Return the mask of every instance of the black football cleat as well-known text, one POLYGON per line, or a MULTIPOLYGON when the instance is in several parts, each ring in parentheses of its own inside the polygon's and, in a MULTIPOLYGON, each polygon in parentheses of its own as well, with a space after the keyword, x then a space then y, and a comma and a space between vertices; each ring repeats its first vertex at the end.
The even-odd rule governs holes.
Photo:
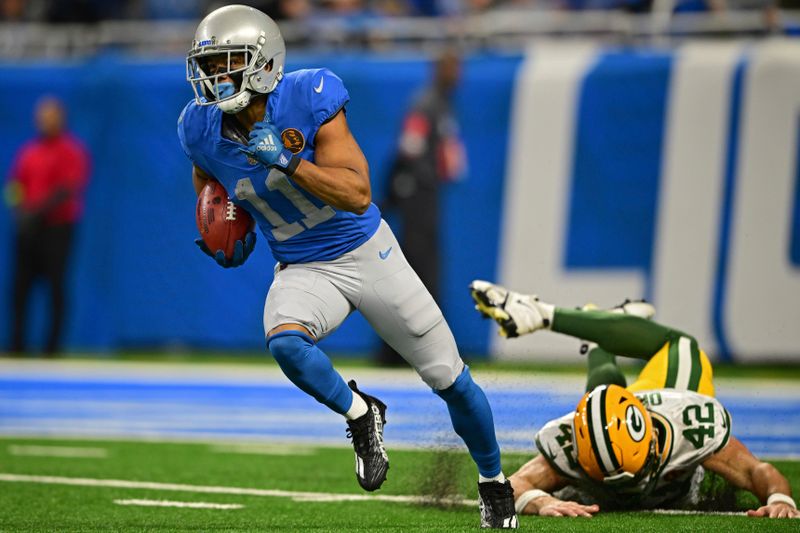
POLYGON ((354 393, 362 397, 368 406, 368 413, 356 419, 347 421, 348 426, 347 437, 352 439, 355 455, 355 468, 358 482, 365 491, 374 491, 380 488, 382 484, 386 479, 389 466, 388 457, 383 444, 383 429, 386 423, 385 415, 386 405, 381 401, 358 390, 355 381, 351 380, 348 384, 354 393))
POLYGON ((479 492, 479 507, 481 515, 481 528, 510 529, 516 529, 519 527, 514 502, 513 490, 509 480, 505 480, 505 482, 489 481, 478 484, 479 492))

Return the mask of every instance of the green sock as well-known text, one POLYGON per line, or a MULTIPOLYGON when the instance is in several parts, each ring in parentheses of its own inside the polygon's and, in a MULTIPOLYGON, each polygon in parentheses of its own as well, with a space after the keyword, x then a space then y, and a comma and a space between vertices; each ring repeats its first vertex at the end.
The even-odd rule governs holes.
POLYGON ((607 352, 647 360, 651 357, 668 341, 681 333, 651 321, 634 316, 603 311, 589 311, 561 308, 556 308, 550 330, 596 343, 607 352))
POLYGON ((606 385, 615 384, 624 387, 627 385, 625 377, 617 365, 615 356, 599 347, 596 347, 589 352, 587 359, 588 363, 588 372, 586 388, 587 392, 600 385, 606 385))

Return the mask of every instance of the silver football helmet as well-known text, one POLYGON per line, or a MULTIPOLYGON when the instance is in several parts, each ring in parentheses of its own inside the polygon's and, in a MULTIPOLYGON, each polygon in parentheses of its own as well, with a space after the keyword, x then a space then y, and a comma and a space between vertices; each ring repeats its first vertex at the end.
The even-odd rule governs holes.
POLYGON ((187 80, 191 85, 198 105, 216 104, 225 113, 237 113, 248 105, 253 93, 265 94, 273 91, 283 77, 285 58, 285 45, 278 26, 269 16, 254 8, 242 5, 229 5, 215 10, 205 17, 198 26, 187 59, 187 80), (227 57, 227 68, 211 71, 208 61, 211 56, 227 57), (224 78, 230 78, 234 83, 220 81, 224 78), (234 57, 239 64, 231 63, 234 57))

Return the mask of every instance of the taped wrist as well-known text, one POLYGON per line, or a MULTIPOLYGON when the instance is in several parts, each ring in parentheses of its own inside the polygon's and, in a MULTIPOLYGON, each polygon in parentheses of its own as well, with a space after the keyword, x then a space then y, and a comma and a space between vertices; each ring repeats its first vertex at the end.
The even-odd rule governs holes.
POLYGON ((525 492, 521 494, 519 498, 515 502, 515 509, 518 514, 522 514, 524 510, 531 501, 540 497, 545 496, 550 496, 550 494, 542 490, 537 489, 533 489, 525 492))
POLYGON ((285 174, 290 177, 295 173, 300 163, 301 159, 290 151, 284 148, 279 156, 275 166, 285 174))
POLYGON ((793 498, 785 494, 781 493, 773 493, 768 497, 767 501, 767 505, 771 505, 777 503, 784 503, 796 509, 797 509, 796 503, 793 498))

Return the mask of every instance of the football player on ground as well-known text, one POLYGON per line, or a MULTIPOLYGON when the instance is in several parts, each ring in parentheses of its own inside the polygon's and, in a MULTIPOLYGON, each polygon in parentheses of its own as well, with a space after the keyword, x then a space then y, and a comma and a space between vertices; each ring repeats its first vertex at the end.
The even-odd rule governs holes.
POLYGON ((498 322, 502 336, 514 337, 546 328, 582 340, 581 353, 588 353, 587 393, 582 397, 575 411, 547 423, 534 438, 540 453, 511 476, 517 513, 550 516, 591 516, 601 509, 687 507, 696 502, 704 471, 716 472, 734 487, 752 492, 764 505, 746 514, 757 517, 800 517, 787 480, 773 466, 757 459, 732 433, 729 414, 714 396, 711 363, 692 336, 650 321, 656 310, 646 302, 628 301, 606 312, 589 305, 577 310, 558 307, 542 302, 535 296, 516 293, 498 285, 476 279, 469 287, 478 311, 498 322), (616 364, 616 354, 648 361, 635 382, 626 388, 626 379, 616 364), (560 498, 550 494, 558 489, 560 498))
MULTIPOLYGON (((183 149, 193 163, 193 183, 198 194, 209 179, 220 181, 235 203, 252 214, 278 262, 265 305, 264 327, 269 349, 287 377, 299 388, 346 419, 355 450, 357 482, 367 491, 377 490, 386 478, 389 464, 383 441, 386 405, 359 390, 353 381, 346 383, 316 343, 339 327, 351 312, 359 310, 379 335, 411 364, 424 381, 446 402, 455 431, 461 436, 478 467, 482 527, 517 528, 511 485, 503 475, 490 405, 459 355, 454 338, 436 303, 409 265, 396 239, 371 200, 368 163, 348 127, 344 109, 350 98, 340 78, 325 68, 284 72, 285 45, 276 23, 260 11, 236 4, 214 10, 199 24, 187 60, 187 76, 195 94, 178 119, 178 133, 183 149)), ((232 260, 196 241, 202 250, 225 268, 242 265, 254 248, 257 236, 252 232, 242 241, 237 241, 232 260)))

